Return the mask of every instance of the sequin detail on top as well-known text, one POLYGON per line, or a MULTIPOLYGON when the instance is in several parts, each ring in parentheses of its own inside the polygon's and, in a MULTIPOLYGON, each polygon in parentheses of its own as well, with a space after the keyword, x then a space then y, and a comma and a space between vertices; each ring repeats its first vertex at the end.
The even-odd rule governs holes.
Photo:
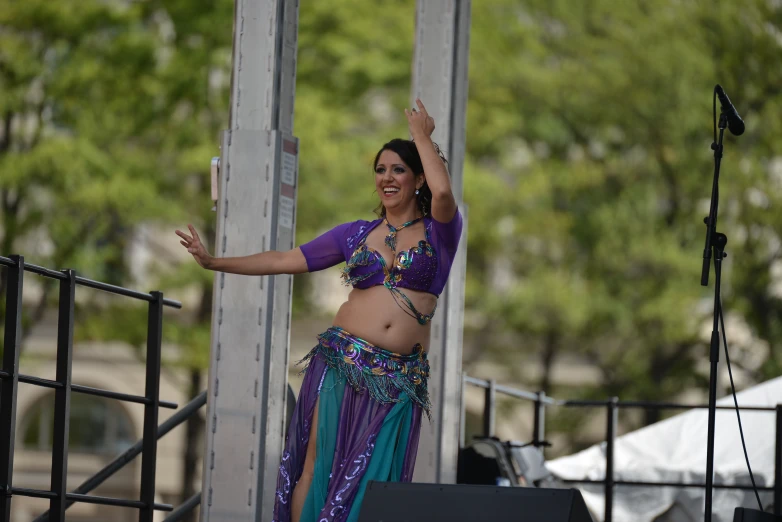
POLYGON ((353 249, 357 239, 363 235, 366 229, 366 225, 361 225, 357 232, 347 238, 347 244, 349 248, 353 249))
POLYGON ((437 274, 438 263, 437 254, 428 240, 429 233, 427 228, 427 240, 420 240, 418 245, 395 255, 393 265, 389 267, 380 253, 366 245, 366 236, 359 241, 358 245, 342 271, 343 283, 358 288, 366 288, 382 284, 391 291, 397 302, 401 301, 419 323, 424 325, 430 322, 436 310, 436 305, 430 314, 424 314, 418 311, 410 299, 400 289, 404 288, 424 292, 428 291, 437 274))
POLYGON ((426 353, 420 344, 415 345, 413 354, 402 355, 382 349, 362 339, 355 337, 338 327, 332 327, 318 337, 319 343, 301 362, 307 363, 302 371, 306 371, 310 361, 318 354, 322 355, 327 365, 338 372, 357 393, 367 390, 372 398, 382 404, 400 402, 399 396, 402 391, 426 412, 427 416, 431 421, 431 407, 427 384, 430 368, 426 353))

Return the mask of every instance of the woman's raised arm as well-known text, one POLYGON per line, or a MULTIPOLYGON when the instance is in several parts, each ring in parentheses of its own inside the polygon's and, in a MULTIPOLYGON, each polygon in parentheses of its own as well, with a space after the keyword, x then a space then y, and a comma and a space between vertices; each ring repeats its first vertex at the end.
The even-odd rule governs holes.
POLYGON ((457 204, 452 191, 450 180, 446 166, 437 151, 431 139, 431 135, 435 128, 434 120, 428 113, 421 100, 416 99, 419 110, 405 110, 411 135, 419 153, 422 163, 427 184, 432 193, 431 212, 433 218, 442 223, 449 223, 453 218, 457 209, 457 204))

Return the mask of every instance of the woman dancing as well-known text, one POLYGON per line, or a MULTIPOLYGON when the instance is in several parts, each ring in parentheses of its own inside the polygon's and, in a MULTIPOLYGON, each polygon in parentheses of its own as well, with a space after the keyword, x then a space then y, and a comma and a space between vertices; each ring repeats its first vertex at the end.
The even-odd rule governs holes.
POLYGON ((319 343, 306 357, 306 372, 288 432, 278 475, 274 520, 278 522, 356 521, 367 481, 411 481, 417 451, 422 411, 429 414, 427 345, 438 296, 445 286, 461 235, 462 221, 452 190, 444 159, 430 137, 436 125, 419 99, 415 110, 404 109, 413 141, 395 139, 383 145, 374 160, 376 190, 380 198, 379 219, 342 224, 298 248, 284 252, 270 251, 242 257, 216 258, 209 255, 192 226, 190 235, 177 231, 184 245, 202 267, 215 271, 251 275, 294 274, 321 270, 345 262, 341 278, 353 288, 328 330, 318 336, 319 343))

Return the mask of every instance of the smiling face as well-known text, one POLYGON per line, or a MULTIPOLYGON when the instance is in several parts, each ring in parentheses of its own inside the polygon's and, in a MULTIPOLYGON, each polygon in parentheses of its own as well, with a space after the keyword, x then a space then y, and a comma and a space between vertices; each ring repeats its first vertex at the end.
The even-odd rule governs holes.
POLYGON ((386 149, 381 152, 375 166, 375 177, 376 189, 383 205, 386 209, 401 212, 405 212, 411 205, 414 209, 416 205, 416 189, 420 189, 424 182, 424 174, 415 175, 411 168, 406 164, 396 152, 386 149))

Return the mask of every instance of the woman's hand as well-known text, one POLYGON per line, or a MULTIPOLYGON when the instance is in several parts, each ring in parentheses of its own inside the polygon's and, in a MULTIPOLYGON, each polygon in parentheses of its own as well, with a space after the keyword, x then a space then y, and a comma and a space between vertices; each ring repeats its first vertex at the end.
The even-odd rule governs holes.
POLYGON ((430 137, 435 129, 435 123, 433 118, 429 115, 420 99, 416 99, 416 103, 419 109, 405 109, 405 113, 408 120, 409 131, 414 140, 418 137, 430 137))
POLYGON ((188 224, 188 227, 192 235, 192 237, 176 229, 176 234, 182 239, 181 244, 186 247, 188 251, 199 265, 204 268, 208 269, 213 263, 214 258, 208 253, 205 247, 202 243, 198 234, 192 225, 188 224))

